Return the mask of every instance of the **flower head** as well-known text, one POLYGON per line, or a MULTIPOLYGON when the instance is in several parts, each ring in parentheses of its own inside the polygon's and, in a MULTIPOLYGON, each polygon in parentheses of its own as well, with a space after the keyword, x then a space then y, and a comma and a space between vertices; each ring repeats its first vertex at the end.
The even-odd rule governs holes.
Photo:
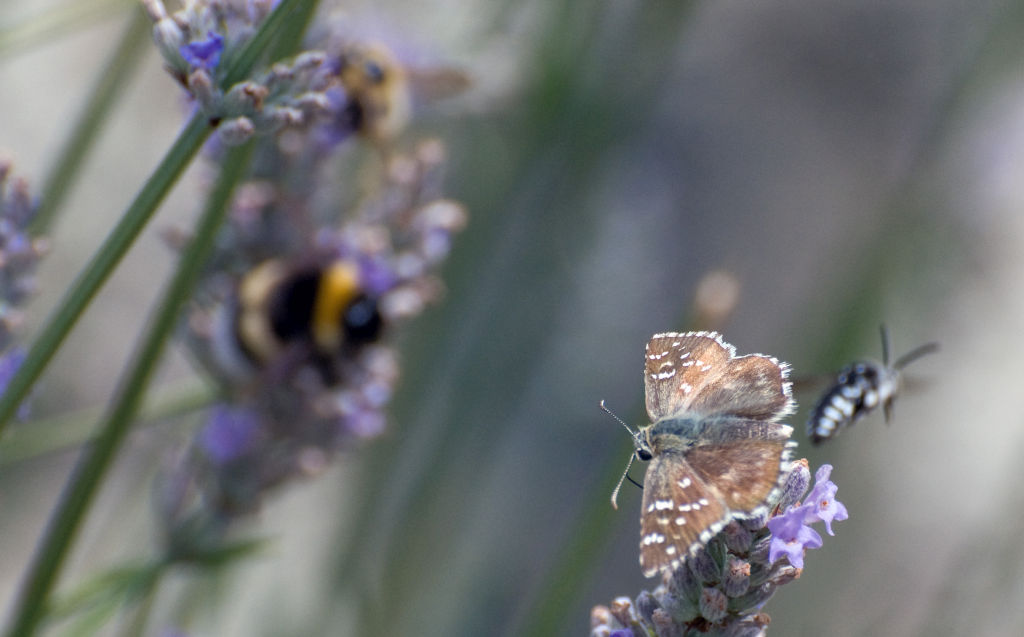
POLYGON ((818 522, 825 522, 828 533, 834 535, 830 525, 833 520, 844 520, 848 518, 847 510, 842 504, 834 499, 838 487, 828 479, 833 466, 826 464, 821 466, 815 474, 816 483, 804 504, 791 506, 783 513, 768 521, 767 526, 772 533, 769 562, 773 563, 784 555, 788 558, 789 563, 798 568, 803 568, 803 557, 806 549, 820 548, 823 544, 821 536, 808 525, 818 522))
POLYGON ((179 50, 180 54, 191 67, 211 70, 216 68, 224 48, 224 37, 217 33, 211 33, 205 39, 194 40, 182 45, 179 50))
POLYGON ((259 423, 257 415, 250 410, 220 404, 212 407, 209 419, 199 435, 200 445, 214 464, 224 464, 241 456, 255 444, 255 437, 258 432, 259 423))
POLYGON ((803 568, 803 558, 805 550, 809 548, 820 548, 823 543, 821 536, 812 528, 806 525, 805 521, 810 505, 804 505, 799 507, 792 507, 783 514, 771 519, 767 522, 767 528, 771 531, 772 537, 769 555, 769 562, 773 563, 784 555, 795 568, 803 568))
POLYGON ((848 513, 846 507, 835 498, 838 487, 829 478, 833 466, 826 464, 820 467, 815 475, 816 484, 811 491, 807 500, 809 507, 807 511, 807 522, 824 521, 828 535, 834 535, 831 525, 833 520, 840 521, 848 519, 848 513))

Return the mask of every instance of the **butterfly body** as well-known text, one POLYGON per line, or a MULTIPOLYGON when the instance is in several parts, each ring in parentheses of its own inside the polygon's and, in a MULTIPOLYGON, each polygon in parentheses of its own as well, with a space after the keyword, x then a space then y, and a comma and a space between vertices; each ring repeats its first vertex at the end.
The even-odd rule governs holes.
POLYGON ((794 444, 789 439, 793 428, 776 421, 793 410, 787 365, 763 355, 735 356, 735 349, 714 332, 660 333, 651 338, 647 347, 645 382, 647 409, 653 424, 641 428, 634 436, 636 458, 648 462, 641 513, 640 563, 645 576, 679 567, 688 555, 693 555, 732 520, 757 517, 768 512, 772 499, 777 499, 794 444))

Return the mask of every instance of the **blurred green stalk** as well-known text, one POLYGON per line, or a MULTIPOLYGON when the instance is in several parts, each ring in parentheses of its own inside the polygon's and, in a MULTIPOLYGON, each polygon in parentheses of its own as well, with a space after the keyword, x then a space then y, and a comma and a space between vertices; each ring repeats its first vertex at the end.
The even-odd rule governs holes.
POLYGON ((54 38, 65 33, 79 33, 88 23, 123 11, 133 4, 133 0, 102 0, 82 1, 70 0, 62 6, 28 18, 17 24, 0 30, 0 57, 22 53, 37 45, 53 42, 54 38))
POLYGON ((103 70, 73 128, 70 136, 60 154, 56 164, 48 176, 43 188, 41 201, 30 228, 31 235, 38 236, 47 232, 57 211, 65 199, 81 169, 83 160, 92 147, 111 112, 115 98, 119 95, 138 64, 143 58, 143 46, 148 42, 151 31, 151 21, 140 5, 133 10, 132 17, 123 34, 120 41, 103 66, 103 70))

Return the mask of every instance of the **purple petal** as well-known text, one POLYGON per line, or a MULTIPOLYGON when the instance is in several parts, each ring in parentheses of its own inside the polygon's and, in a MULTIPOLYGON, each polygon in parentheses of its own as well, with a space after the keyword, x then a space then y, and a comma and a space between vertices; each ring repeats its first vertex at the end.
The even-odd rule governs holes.
POLYGON ((189 65, 196 68, 211 69, 217 67, 223 48, 223 37, 217 33, 210 33, 206 39, 193 41, 180 47, 179 52, 189 65))
POLYGON ((223 405, 217 405, 212 410, 208 421, 199 436, 200 445, 215 464, 222 464, 238 458, 252 445, 259 427, 259 422, 255 415, 247 410, 230 408, 223 405))
POLYGON ((838 489, 837 485, 828 479, 833 466, 825 464, 817 471, 815 477, 817 482, 808 496, 807 503, 809 507, 806 515, 805 522, 810 523, 821 521, 825 523, 827 531, 830 535, 834 535, 831 526, 832 520, 844 520, 848 518, 848 513, 844 505, 834 498, 838 489))

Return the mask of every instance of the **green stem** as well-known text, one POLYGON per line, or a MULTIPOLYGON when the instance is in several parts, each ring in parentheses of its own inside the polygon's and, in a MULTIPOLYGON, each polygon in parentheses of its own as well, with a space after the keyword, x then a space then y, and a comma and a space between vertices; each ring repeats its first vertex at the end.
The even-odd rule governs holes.
POLYGON ((120 381, 108 416, 95 443, 84 452, 67 483, 64 492, 32 562, 22 595, 16 606, 12 626, 7 635, 11 637, 32 635, 44 614, 45 603, 75 534, 107 469, 128 432, 141 403, 144 391, 155 369, 175 324, 180 308, 187 298, 214 244, 216 233, 227 213, 231 195, 248 166, 253 144, 249 143, 228 153, 219 179, 196 229, 195 238, 182 256, 177 270, 167 289, 136 354, 120 381))
POLYGON ((142 47, 148 42, 152 23, 143 9, 139 6, 133 11, 133 15, 118 45, 103 66, 103 70, 61 153, 56 165, 50 173, 42 191, 43 196, 30 228, 31 235, 36 236, 47 232, 57 210, 64 200, 81 168, 83 159, 92 146, 110 113, 115 99, 126 85, 126 81, 143 58, 142 47))

